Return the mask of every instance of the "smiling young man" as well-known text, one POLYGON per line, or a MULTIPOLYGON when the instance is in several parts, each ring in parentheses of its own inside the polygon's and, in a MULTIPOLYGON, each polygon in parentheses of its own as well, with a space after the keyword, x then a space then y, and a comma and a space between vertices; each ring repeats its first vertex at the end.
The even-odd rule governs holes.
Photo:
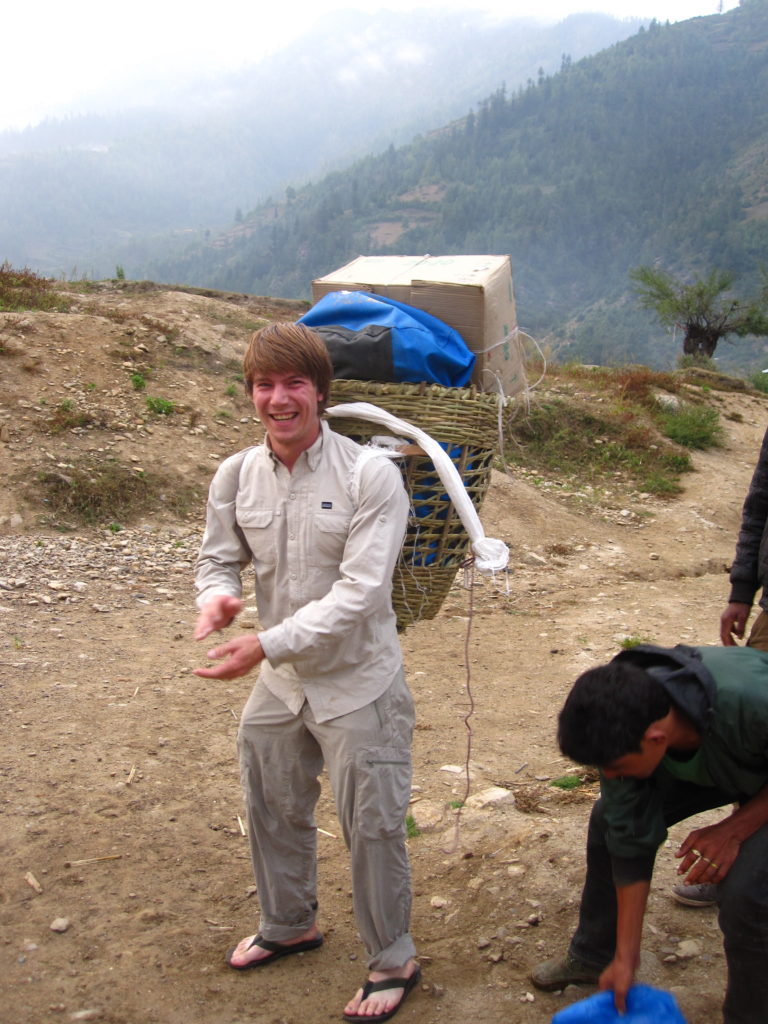
POLYGON ((216 665, 195 670, 203 678, 236 679, 258 667, 259 675, 242 713, 237 739, 247 809, 251 854, 261 909, 260 927, 226 954, 233 970, 260 969, 286 956, 319 948, 323 941, 317 925, 315 808, 322 768, 327 769, 351 862, 354 910, 368 956, 369 978, 343 1009, 346 1021, 378 1022, 393 1016, 420 978, 409 928, 411 894, 405 820, 410 794, 413 703, 406 684, 391 597, 391 581, 406 527, 409 505, 399 470, 387 457, 376 456, 331 429, 319 418, 328 398, 333 367, 320 336, 302 325, 279 322, 254 333, 244 359, 244 380, 266 434, 265 442, 226 459, 211 482, 206 528, 197 564, 198 618, 194 636, 199 640, 230 625, 242 608, 242 571, 253 567, 260 630, 241 634, 207 652, 216 665))
POLYGON ((656 852, 666 837, 668 826, 704 810, 737 804, 723 821, 691 831, 678 848, 679 870, 689 884, 710 883, 717 885, 719 916, 728 968, 728 981, 723 1010, 725 1024, 763 1024, 768 1017, 768 670, 768 653, 749 647, 677 647, 668 649, 644 645, 618 654, 609 664, 585 672, 575 683, 559 716, 558 742, 563 753, 574 761, 601 769, 601 796, 592 809, 587 839, 587 870, 577 927, 566 956, 540 964, 530 975, 536 987, 552 991, 573 983, 591 983, 614 991, 617 1008, 622 1011, 639 964, 642 928, 656 852))

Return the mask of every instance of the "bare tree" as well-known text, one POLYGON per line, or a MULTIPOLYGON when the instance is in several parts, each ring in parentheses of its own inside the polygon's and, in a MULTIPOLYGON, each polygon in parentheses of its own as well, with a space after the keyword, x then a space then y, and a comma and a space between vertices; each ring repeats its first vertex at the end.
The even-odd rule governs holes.
POLYGON ((634 283, 642 306, 653 311, 664 326, 680 328, 683 332, 683 350, 685 354, 712 357, 719 341, 729 335, 742 337, 747 335, 768 336, 768 278, 763 271, 764 282, 758 298, 747 302, 728 293, 734 280, 732 275, 714 270, 708 275, 689 284, 685 284, 663 269, 641 266, 631 270, 629 276, 634 283))

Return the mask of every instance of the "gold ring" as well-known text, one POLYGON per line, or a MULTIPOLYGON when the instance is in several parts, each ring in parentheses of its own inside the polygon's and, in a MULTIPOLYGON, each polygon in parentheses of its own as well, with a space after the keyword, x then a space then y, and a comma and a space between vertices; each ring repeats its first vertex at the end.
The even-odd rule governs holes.
POLYGON ((701 858, 702 854, 696 848, 692 848, 689 852, 693 853, 697 858, 701 858))
POLYGON ((719 866, 716 862, 712 861, 708 862, 710 863, 711 867, 717 870, 719 870, 719 866))
POLYGON ((713 861, 712 861, 708 858, 702 855, 701 858, 704 861, 713 866, 715 866, 713 861))

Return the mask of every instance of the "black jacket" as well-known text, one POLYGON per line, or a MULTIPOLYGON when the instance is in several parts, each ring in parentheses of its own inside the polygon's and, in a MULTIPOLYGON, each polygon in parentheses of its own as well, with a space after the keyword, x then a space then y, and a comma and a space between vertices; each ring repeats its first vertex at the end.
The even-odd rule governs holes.
POLYGON ((764 610, 768 611, 768 596, 765 591, 768 573, 768 431, 766 431, 748 492, 743 505, 741 525, 730 575, 731 589, 729 601, 751 605, 758 590, 763 589, 759 604, 764 610))

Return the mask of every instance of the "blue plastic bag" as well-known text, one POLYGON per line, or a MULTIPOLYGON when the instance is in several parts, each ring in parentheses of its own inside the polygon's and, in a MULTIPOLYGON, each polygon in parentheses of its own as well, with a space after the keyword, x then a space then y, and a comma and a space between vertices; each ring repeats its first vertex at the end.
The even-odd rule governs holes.
POLYGON ((470 381, 476 358, 458 332, 442 321, 424 311, 384 296, 360 291, 338 291, 324 295, 298 322, 312 328, 331 331, 326 340, 334 367, 334 376, 338 378, 372 380, 390 380, 395 383, 433 382, 446 387, 463 387, 470 381), (346 340, 341 331, 334 335, 332 328, 341 328, 349 332, 346 340), (360 332, 360 345, 356 346, 353 332, 360 332), (384 374, 378 371, 388 366, 389 370, 384 374))
POLYGON ((614 995, 613 991, 604 991, 572 1004, 554 1015, 550 1024, 687 1024, 673 996, 668 992, 645 985, 635 985, 628 991, 626 1003, 626 1013, 622 1015, 615 1008, 614 995))

